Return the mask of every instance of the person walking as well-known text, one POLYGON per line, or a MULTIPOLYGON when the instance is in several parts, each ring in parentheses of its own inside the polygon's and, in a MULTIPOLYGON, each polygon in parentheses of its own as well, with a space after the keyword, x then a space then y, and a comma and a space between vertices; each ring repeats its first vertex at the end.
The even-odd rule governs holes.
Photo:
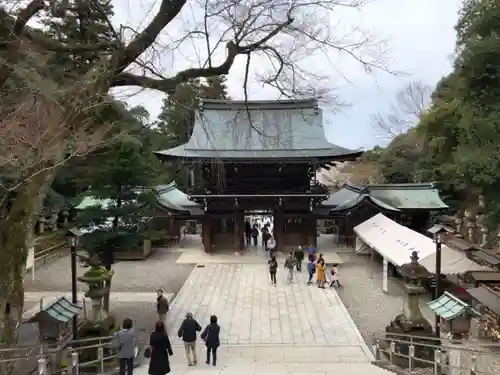
POLYGON ((137 345, 137 337, 135 332, 133 329, 133 323, 131 319, 125 318, 122 324, 122 329, 114 334, 114 346, 118 349, 119 367, 119 375, 133 375, 134 365, 135 349, 137 345))
POLYGON ((298 247, 294 254, 296 266, 297 271, 300 272, 301 272, 302 267, 302 263, 304 259, 304 252, 302 248, 302 246, 298 246, 298 247))
POLYGON ((251 234, 253 242, 253 246, 256 247, 258 243, 259 230, 258 229, 256 224, 255 223, 252 229, 251 234))
POLYGON ((308 256, 314 256, 315 259, 316 257, 316 248, 312 244, 307 248, 308 256))
POLYGON ((163 321, 165 324, 166 320, 166 316, 169 310, 169 303, 165 296, 164 297, 163 290, 158 288, 157 293, 157 312, 159 320, 163 321))
POLYGON ((210 364, 210 354, 212 357, 212 365, 216 367, 217 357, 217 350, 220 345, 220 340, 219 336, 220 332, 220 327, 217 323, 217 316, 213 315, 210 318, 210 324, 206 326, 201 336, 201 337, 205 342, 207 350, 206 355, 206 364, 210 364))
POLYGON ((178 331, 178 337, 182 339, 184 343, 187 361, 189 366, 197 365, 196 344, 197 334, 202 329, 198 322, 194 319, 192 313, 187 313, 185 318, 180 327, 178 331))
POLYGON ((250 221, 246 220, 248 221, 245 221, 245 236, 246 246, 250 246, 251 242, 251 237, 252 229, 250 221))
POLYGON ((271 282, 275 287, 277 283, 276 280, 276 275, 278 267, 278 264, 275 256, 273 254, 268 262, 270 277, 271 278, 271 282))
POLYGON ((326 282, 325 265, 324 261, 321 257, 317 262, 316 269, 316 275, 318 288, 324 288, 325 282, 326 282))
POLYGON ((307 283, 308 285, 312 285, 312 280, 316 271, 316 266, 314 256, 309 256, 309 261, 307 265, 308 275, 309 273, 309 278, 307 283))
POLYGON ((294 258, 292 253, 290 252, 288 256, 285 261, 284 267, 287 269, 288 269, 287 280, 288 284, 291 284, 293 281, 293 276, 295 263, 294 258))
POLYGON ((165 324, 161 320, 156 323, 155 330, 150 337, 150 361, 148 375, 165 375, 170 373, 170 369, 169 356, 173 355, 172 347, 165 329, 165 324))
POLYGON ((267 251, 268 249, 268 241, 270 240, 271 236, 268 224, 265 224, 262 231, 262 242, 264 250, 267 251))
POLYGON ((270 235, 269 238, 267 245, 268 253, 269 251, 269 256, 273 256, 277 251, 277 245, 274 237, 270 235))
POLYGON ((341 287, 340 283, 339 282, 340 274, 339 276, 338 264, 333 264, 333 268, 331 270, 332 282, 331 280, 330 287, 334 287, 336 283, 337 285, 337 287, 341 287))

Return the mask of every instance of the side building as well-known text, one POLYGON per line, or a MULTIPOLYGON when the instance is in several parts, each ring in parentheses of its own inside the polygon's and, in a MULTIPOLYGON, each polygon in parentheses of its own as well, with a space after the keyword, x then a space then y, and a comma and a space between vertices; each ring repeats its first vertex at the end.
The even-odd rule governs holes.
POLYGON ((346 183, 343 187, 329 196, 317 209, 318 217, 327 220, 333 224, 333 233, 338 236, 338 245, 344 245, 353 246, 355 241, 354 227, 369 219, 377 214, 382 213, 393 220, 423 234, 427 233, 427 229, 433 224, 432 217, 449 209, 440 196, 439 191, 433 183, 382 184, 371 184, 360 186, 346 183))
POLYGON ((229 246, 236 252, 244 248, 245 215, 260 213, 273 216, 274 233, 278 248, 282 251, 289 246, 316 244, 316 207, 329 197, 328 190, 316 181, 316 171, 327 164, 338 161, 356 160, 363 152, 346 149, 329 143, 325 136, 321 109, 315 99, 285 101, 237 101, 203 100, 196 117, 193 133, 187 143, 171 149, 155 152, 164 161, 180 160, 190 171, 190 189, 187 196, 202 209, 203 245, 206 251, 229 246))

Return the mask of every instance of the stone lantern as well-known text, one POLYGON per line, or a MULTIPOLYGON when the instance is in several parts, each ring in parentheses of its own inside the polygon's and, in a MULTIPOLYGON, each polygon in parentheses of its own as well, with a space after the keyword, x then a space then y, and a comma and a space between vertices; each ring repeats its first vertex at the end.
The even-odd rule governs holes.
MULTIPOLYGON (((419 340, 425 344, 432 344, 433 342, 426 339, 422 339, 412 338, 411 336, 427 337, 431 338, 435 337, 431 324, 422 315, 419 304, 419 297, 426 292, 424 284, 429 278, 430 274, 427 269, 418 262, 419 258, 417 252, 413 251, 411 257, 411 262, 405 264, 400 267, 399 272, 403 278, 404 282, 404 288, 407 295, 404 305, 404 312, 396 316, 394 320, 386 327, 386 344, 390 345, 392 337, 396 341, 393 345, 393 350, 398 353, 408 356, 410 352, 410 345, 406 343, 402 343, 399 341, 411 342, 415 343, 413 350, 415 357, 432 361, 434 358, 434 353, 432 349, 418 345, 419 340)), ((394 356, 396 360, 392 362, 400 367, 408 366, 408 358, 401 356, 394 356)), ((421 361, 414 362, 413 366, 424 366, 426 364, 421 361)), ((439 340, 436 340, 435 345, 439 345, 439 340)))

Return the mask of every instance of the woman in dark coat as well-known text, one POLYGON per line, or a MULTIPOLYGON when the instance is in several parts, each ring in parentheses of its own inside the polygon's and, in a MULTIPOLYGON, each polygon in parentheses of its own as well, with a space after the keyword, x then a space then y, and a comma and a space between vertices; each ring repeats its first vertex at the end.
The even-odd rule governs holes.
POLYGON ((206 356, 206 363, 210 365, 210 354, 212 354, 212 362, 213 366, 216 366, 217 356, 217 349, 220 345, 220 341, 219 337, 220 331, 220 327, 217 323, 217 317, 213 314, 210 319, 210 324, 206 326, 201 336, 201 338, 205 341, 207 349, 206 356))
POLYGON ((168 337, 165 328, 163 321, 158 321, 156 324, 155 330, 150 337, 151 357, 150 361, 148 375, 165 375, 171 372, 170 371, 169 356, 172 356, 173 354, 172 348, 168 337))

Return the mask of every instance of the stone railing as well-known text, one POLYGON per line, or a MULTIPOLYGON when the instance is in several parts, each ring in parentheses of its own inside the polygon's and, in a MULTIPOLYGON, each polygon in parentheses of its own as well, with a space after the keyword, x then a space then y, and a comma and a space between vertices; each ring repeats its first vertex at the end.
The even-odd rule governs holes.
POLYGON ((500 373, 500 345, 479 343, 475 341, 465 341, 441 339, 441 345, 435 345, 436 338, 400 335, 391 334, 390 338, 380 335, 374 335, 374 351, 376 360, 374 364, 386 369, 400 374, 439 375, 445 374, 450 375, 492 375, 500 373), (418 353, 432 353, 431 359, 419 357, 418 353), (396 366, 395 363, 401 363, 402 358, 407 365, 403 368, 396 366))

